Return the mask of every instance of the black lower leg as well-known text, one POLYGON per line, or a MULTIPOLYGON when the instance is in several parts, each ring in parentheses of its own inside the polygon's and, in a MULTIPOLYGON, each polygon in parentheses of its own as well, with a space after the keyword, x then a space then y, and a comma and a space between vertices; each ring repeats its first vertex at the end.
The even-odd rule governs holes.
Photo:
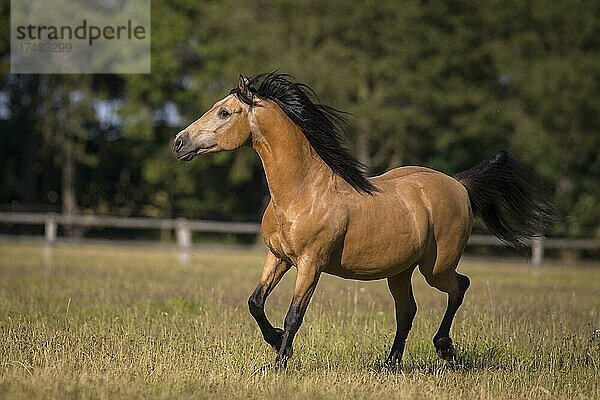
POLYGON ((288 360, 292 355, 293 351, 292 345, 294 338, 302 323, 306 311, 319 279, 321 264, 312 263, 309 259, 302 259, 302 262, 297 265, 298 272, 295 285, 293 298, 285 318, 282 340, 278 350, 276 361, 276 367, 285 368, 288 360))
POLYGON ((287 360, 293 355, 293 348, 292 344, 295 336, 301 325, 304 316, 305 308, 298 304, 293 303, 287 313, 284 324, 284 328, 281 341, 279 345, 276 361, 276 365, 279 367, 285 368, 287 364, 287 360))
POLYGON ((398 361, 401 360, 404 350, 407 337, 412 325, 413 320, 417 310, 416 303, 413 296, 411 294, 411 302, 408 306, 406 312, 401 315, 397 315, 397 328, 395 338, 391 349, 385 363, 386 367, 390 368, 395 367, 398 361))
POLYGON ((417 306, 413 294, 411 282, 412 269, 399 277, 388 278, 388 286, 394 298, 396 311, 396 331, 395 338, 388 356, 385 363, 386 367, 391 368, 395 367, 397 363, 402 357, 404 350, 407 337, 412 326, 412 323, 417 311, 417 306))
POLYGON ((464 295, 470 284, 468 277, 456 273, 458 286, 455 290, 448 292, 448 304, 439 328, 433 339, 433 341, 437 354, 443 359, 449 361, 453 361, 456 354, 450 334, 451 326, 457 311, 463 302, 464 295))
POLYGON ((265 300, 264 289, 260 286, 258 286, 248 300, 249 311, 256 321, 266 342, 273 347, 276 352, 281 344, 283 330, 273 327, 266 316, 264 309, 265 300))

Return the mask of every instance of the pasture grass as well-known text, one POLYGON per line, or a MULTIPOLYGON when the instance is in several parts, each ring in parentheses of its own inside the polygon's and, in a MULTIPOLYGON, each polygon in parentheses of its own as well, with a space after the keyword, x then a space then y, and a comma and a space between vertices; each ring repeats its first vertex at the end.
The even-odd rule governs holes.
MULTIPOLYGON (((445 307, 445 296, 428 286, 417 272, 413 278, 419 310, 407 344, 402 370, 391 373, 380 368, 393 338, 394 324, 393 303, 384 281, 358 282, 323 276, 294 345, 295 352, 286 372, 273 370, 274 353, 264 342, 254 321, 247 310, 246 300, 259 279, 264 254, 258 251, 220 250, 195 251, 190 264, 180 265, 173 250, 62 245, 55 249, 50 265, 44 262, 41 244, 0 243, 0 398, 12 399, 129 398, 312 398, 377 399, 381 398, 464 399, 581 399, 600 398, 600 269, 573 267, 544 267, 538 275, 524 266, 463 261, 459 269, 471 278, 472 284, 452 329, 459 356, 455 366, 437 359, 431 341, 445 307)), ((295 272, 291 270, 269 299, 267 313, 275 325, 280 325, 290 300, 295 272)))

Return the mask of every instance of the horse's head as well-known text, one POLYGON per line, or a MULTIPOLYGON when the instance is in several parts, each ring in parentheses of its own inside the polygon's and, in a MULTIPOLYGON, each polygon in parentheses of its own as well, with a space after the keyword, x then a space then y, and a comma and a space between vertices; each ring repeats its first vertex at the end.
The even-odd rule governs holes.
POLYGON ((244 101, 240 101, 238 97, 249 100, 249 104, 253 104, 254 94, 250 92, 250 86, 246 77, 241 76, 237 89, 233 90, 231 94, 214 104, 212 108, 182 131, 177 134, 173 143, 173 150, 178 159, 186 161, 192 160, 196 155, 213 153, 226 150, 234 150, 249 143, 251 136, 251 130, 250 123, 248 118, 251 106, 244 101))

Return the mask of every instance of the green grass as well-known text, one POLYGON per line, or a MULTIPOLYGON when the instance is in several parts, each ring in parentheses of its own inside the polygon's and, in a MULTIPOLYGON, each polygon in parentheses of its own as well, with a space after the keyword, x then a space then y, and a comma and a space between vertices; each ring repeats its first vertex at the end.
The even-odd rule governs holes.
MULTIPOLYGON (((459 270, 471 277, 472 285, 452 328, 459 355, 458 365, 450 366, 437 358, 430 342, 445 307, 445 296, 428 286, 417 272, 413 278, 419 310, 408 343, 401 372, 392 373, 379 369, 394 336, 393 302, 384 281, 364 283, 323 276, 295 342, 295 352, 285 373, 270 368, 275 355, 262 340, 257 326, 247 310, 246 300, 259 279, 263 255, 259 252, 227 250, 195 252, 189 265, 179 265, 176 253, 170 250, 74 246, 58 246, 50 266, 43 262, 41 245, 0 244, 0 398, 14 399, 123 398, 352 398, 543 399, 600 398, 600 275, 600 269, 565 267, 546 267, 537 276, 524 266, 463 262, 459 270)), ((295 272, 291 271, 267 302, 267 314, 276 325, 280 325, 290 300, 295 272)))

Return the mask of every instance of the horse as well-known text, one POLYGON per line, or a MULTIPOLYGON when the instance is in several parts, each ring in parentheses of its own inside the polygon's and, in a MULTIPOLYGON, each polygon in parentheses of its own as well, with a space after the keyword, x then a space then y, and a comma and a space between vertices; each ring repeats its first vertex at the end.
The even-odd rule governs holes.
POLYGON ((544 200, 533 186, 526 170, 519 165, 507 150, 501 150, 476 166, 453 177, 426 167, 406 166, 390 170, 379 176, 368 178, 363 164, 352 155, 344 143, 344 118, 342 112, 320 103, 314 90, 286 74, 274 72, 247 77, 240 75, 238 85, 204 114, 175 136, 172 149, 179 160, 189 161, 198 156, 250 146, 258 153, 265 172, 270 198, 261 222, 262 237, 268 250, 259 282, 248 301, 249 311, 256 321, 264 339, 276 352, 275 366, 285 368, 293 352, 293 343, 322 272, 353 280, 386 280, 395 304, 396 332, 385 366, 393 369, 401 360, 407 337, 417 310, 411 283, 412 273, 417 267, 429 285, 447 294, 447 307, 433 341, 437 353, 442 359, 452 362, 457 355, 450 334, 452 322, 470 284, 469 278, 455 271, 471 233, 474 216, 480 216, 492 233, 510 246, 520 246, 547 228, 552 212, 551 204, 544 200), (274 327, 266 316, 264 306, 269 295, 292 266, 297 272, 291 303, 285 317, 283 329, 274 327))

